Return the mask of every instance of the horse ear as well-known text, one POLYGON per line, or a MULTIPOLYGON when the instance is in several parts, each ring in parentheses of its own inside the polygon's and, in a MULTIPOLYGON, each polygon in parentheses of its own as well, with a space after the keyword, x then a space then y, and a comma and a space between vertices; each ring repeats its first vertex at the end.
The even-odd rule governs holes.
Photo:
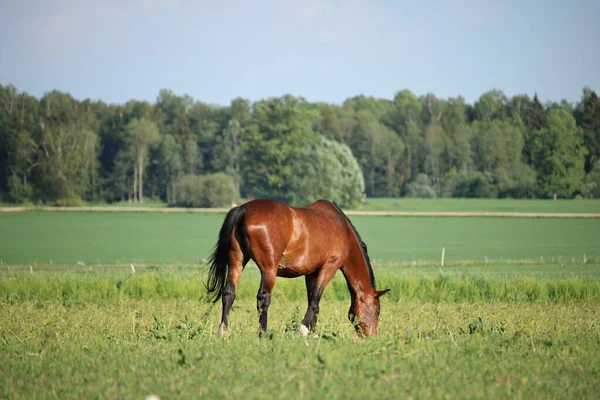
POLYGON ((374 297, 378 298, 382 297, 384 295, 392 289, 387 288, 389 289, 387 289, 380 291, 376 291, 376 296, 374 297))

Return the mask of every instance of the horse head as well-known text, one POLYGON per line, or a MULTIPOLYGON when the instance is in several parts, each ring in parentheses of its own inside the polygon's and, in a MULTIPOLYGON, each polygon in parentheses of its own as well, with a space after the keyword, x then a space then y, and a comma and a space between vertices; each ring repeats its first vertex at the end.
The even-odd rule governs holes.
POLYGON ((390 289, 386 289, 381 291, 374 291, 371 295, 357 296, 357 300, 352 302, 348 315, 348 317, 355 327, 358 333, 367 337, 378 335, 378 327, 380 311, 380 298, 387 293, 390 289))

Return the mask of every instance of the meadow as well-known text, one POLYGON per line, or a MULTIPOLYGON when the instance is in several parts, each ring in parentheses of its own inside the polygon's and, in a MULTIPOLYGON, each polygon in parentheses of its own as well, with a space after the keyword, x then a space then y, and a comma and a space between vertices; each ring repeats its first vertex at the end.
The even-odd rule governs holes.
POLYGON ((350 301, 345 281, 339 273, 323 293, 317 336, 301 340, 296 331, 305 311, 306 297, 303 279, 277 279, 269 315, 269 333, 259 340, 255 297, 261 277, 251 263, 244 271, 232 312, 229 338, 222 340, 216 336, 221 306, 206 303, 204 285, 206 268, 202 259, 208 257, 224 215, 218 214, 177 213, 39 212, 0 214, 0 398, 143 398, 153 393, 163 398, 252 398, 596 398, 600 390, 600 225, 597 219, 481 218, 351 217, 373 256, 378 289, 393 289, 383 298, 379 337, 359 339, 346 317, 350 301), (446 246, 447 264, 439 266, 439 251, 446 246))
MULTIPOLYGON (((377 211, 426 212, 445 212, 449 211, 468 212, 507 212, 560 213, 600 213, 600 199, 580 199, 576 200, 566 199, 551 200, 545 199, 496 199, 474 198, 440 198, 430 199, 405 197, 403 198, 367 198, 365 202, 352 209, 352 211, 377 211)), ((140 207, 140 204, 123 201, 115 203, 95 202, 85 202, 84 207, 90 207, 101 208, 108 207, 112 208, 116 207, 125 209, 130 208, 140 207)), ((143 204, 143 208, 164 209, 168 208, 167 204, 159 200, 146 199, 143 204)), ((19 205, 7 203, 0 203, 0 207, 18 207, 19 205)), ((36 205, 31 207, 35 209, 36 205)))
POLYGON ((299 339, 297 329, 305 309, 304 281, 278 279, 270 312, 270 330, 264 339, 259 339, 254 297, 259 283, 259 272, 251 265, 245 270, 231 316, 230 336, 224 340, 215 337, 221 308, 204 302, 203 269, 193 265, 138 266, 134 274, 127 265, 91 266, 43 265, 32 271, 26 266, 4 267, 0 272, 0 396, 6 398, 142 398, 153 393, 163 398, 220 398, 242 395, 246 398, 404 398, 510 398, 527 396, 537 398, 594 398, 600 388, 600 264, 570 265, 495 264, 486 266, 415 267, 392 264, 376 264, 375 271, 379 287, 393 289, 382 301, 380 335, 373 339, 358 339, 346 317, 350 299, 340 273, 325 291, 319 317, 318 338, 299 339))
MULTIPOLYGON (((21 264, 70 263, 152 263, 201 262, 211 254, 224 214, 140 212, 53 212, 31 211, 19 213, 0 213, 0 257, 4 263, 21 264)), ((447 261, 472 261, 535 260, 539 261, 582 260, 585 253, 588 259, 600 258, 600 220, 595 218, 508 218, 486 217, 426 217, 350 216, 353 222, 368 246, 371 258, 378 261, 390 261, 421 262, 439 260, 443 247, 447 261)))
POLYGON ((449 211, 472 212, 505 212, 538 213, 600 213, 600 200, 595 199, 567 200, 519 199, 495 199, 473 198, 440 198, 430 199, 406 198, 368 198, 365 203, 357 207, 357 211, 396 211, 443 212, 449 211))

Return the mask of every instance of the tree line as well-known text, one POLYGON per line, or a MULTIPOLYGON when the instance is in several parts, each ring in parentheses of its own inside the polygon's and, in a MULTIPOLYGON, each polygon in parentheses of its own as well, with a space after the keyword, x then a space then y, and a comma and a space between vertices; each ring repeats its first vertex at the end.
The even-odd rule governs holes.
POLYGON ((461 97, 442 99, 431 93, 420 97, 407 90, 398 91, 391 100, 356 95, 339 105, 313 102, 289 95, 252 102, 236 97, 228 106, 214 106, 163 88, 154 103, 133 100, 123 104, 110 104, 100 101, 74 99, 68 92, 52 91, 38 99, 9 85, 0 87, 0 202, 71 205, 83 202, 141 202, 149 198, 175 205, 200 206, 225 206, 242 198, 269 197, 299 205, 325 196, 348 208, 367 197, 435 197, 600 198, 600 100, 594 90, 584 88, 580 102, 541 103, 537 96, 519 95, 508 98, 501 90, 488 91, 471 105, 461 97))

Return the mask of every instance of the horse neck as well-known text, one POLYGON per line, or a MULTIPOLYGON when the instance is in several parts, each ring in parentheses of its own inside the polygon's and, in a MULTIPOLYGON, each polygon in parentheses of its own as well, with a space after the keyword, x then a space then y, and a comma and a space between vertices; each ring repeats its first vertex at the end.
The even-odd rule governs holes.
POLYGON ((371 280, 371 276, 368 265, 360 245, 355 237, 352 237, 350 253, 348 259, 344 265, 342 271, 347 282, 353 300, 363 298, 363 297, 375 294, 375 288, 371 280))

